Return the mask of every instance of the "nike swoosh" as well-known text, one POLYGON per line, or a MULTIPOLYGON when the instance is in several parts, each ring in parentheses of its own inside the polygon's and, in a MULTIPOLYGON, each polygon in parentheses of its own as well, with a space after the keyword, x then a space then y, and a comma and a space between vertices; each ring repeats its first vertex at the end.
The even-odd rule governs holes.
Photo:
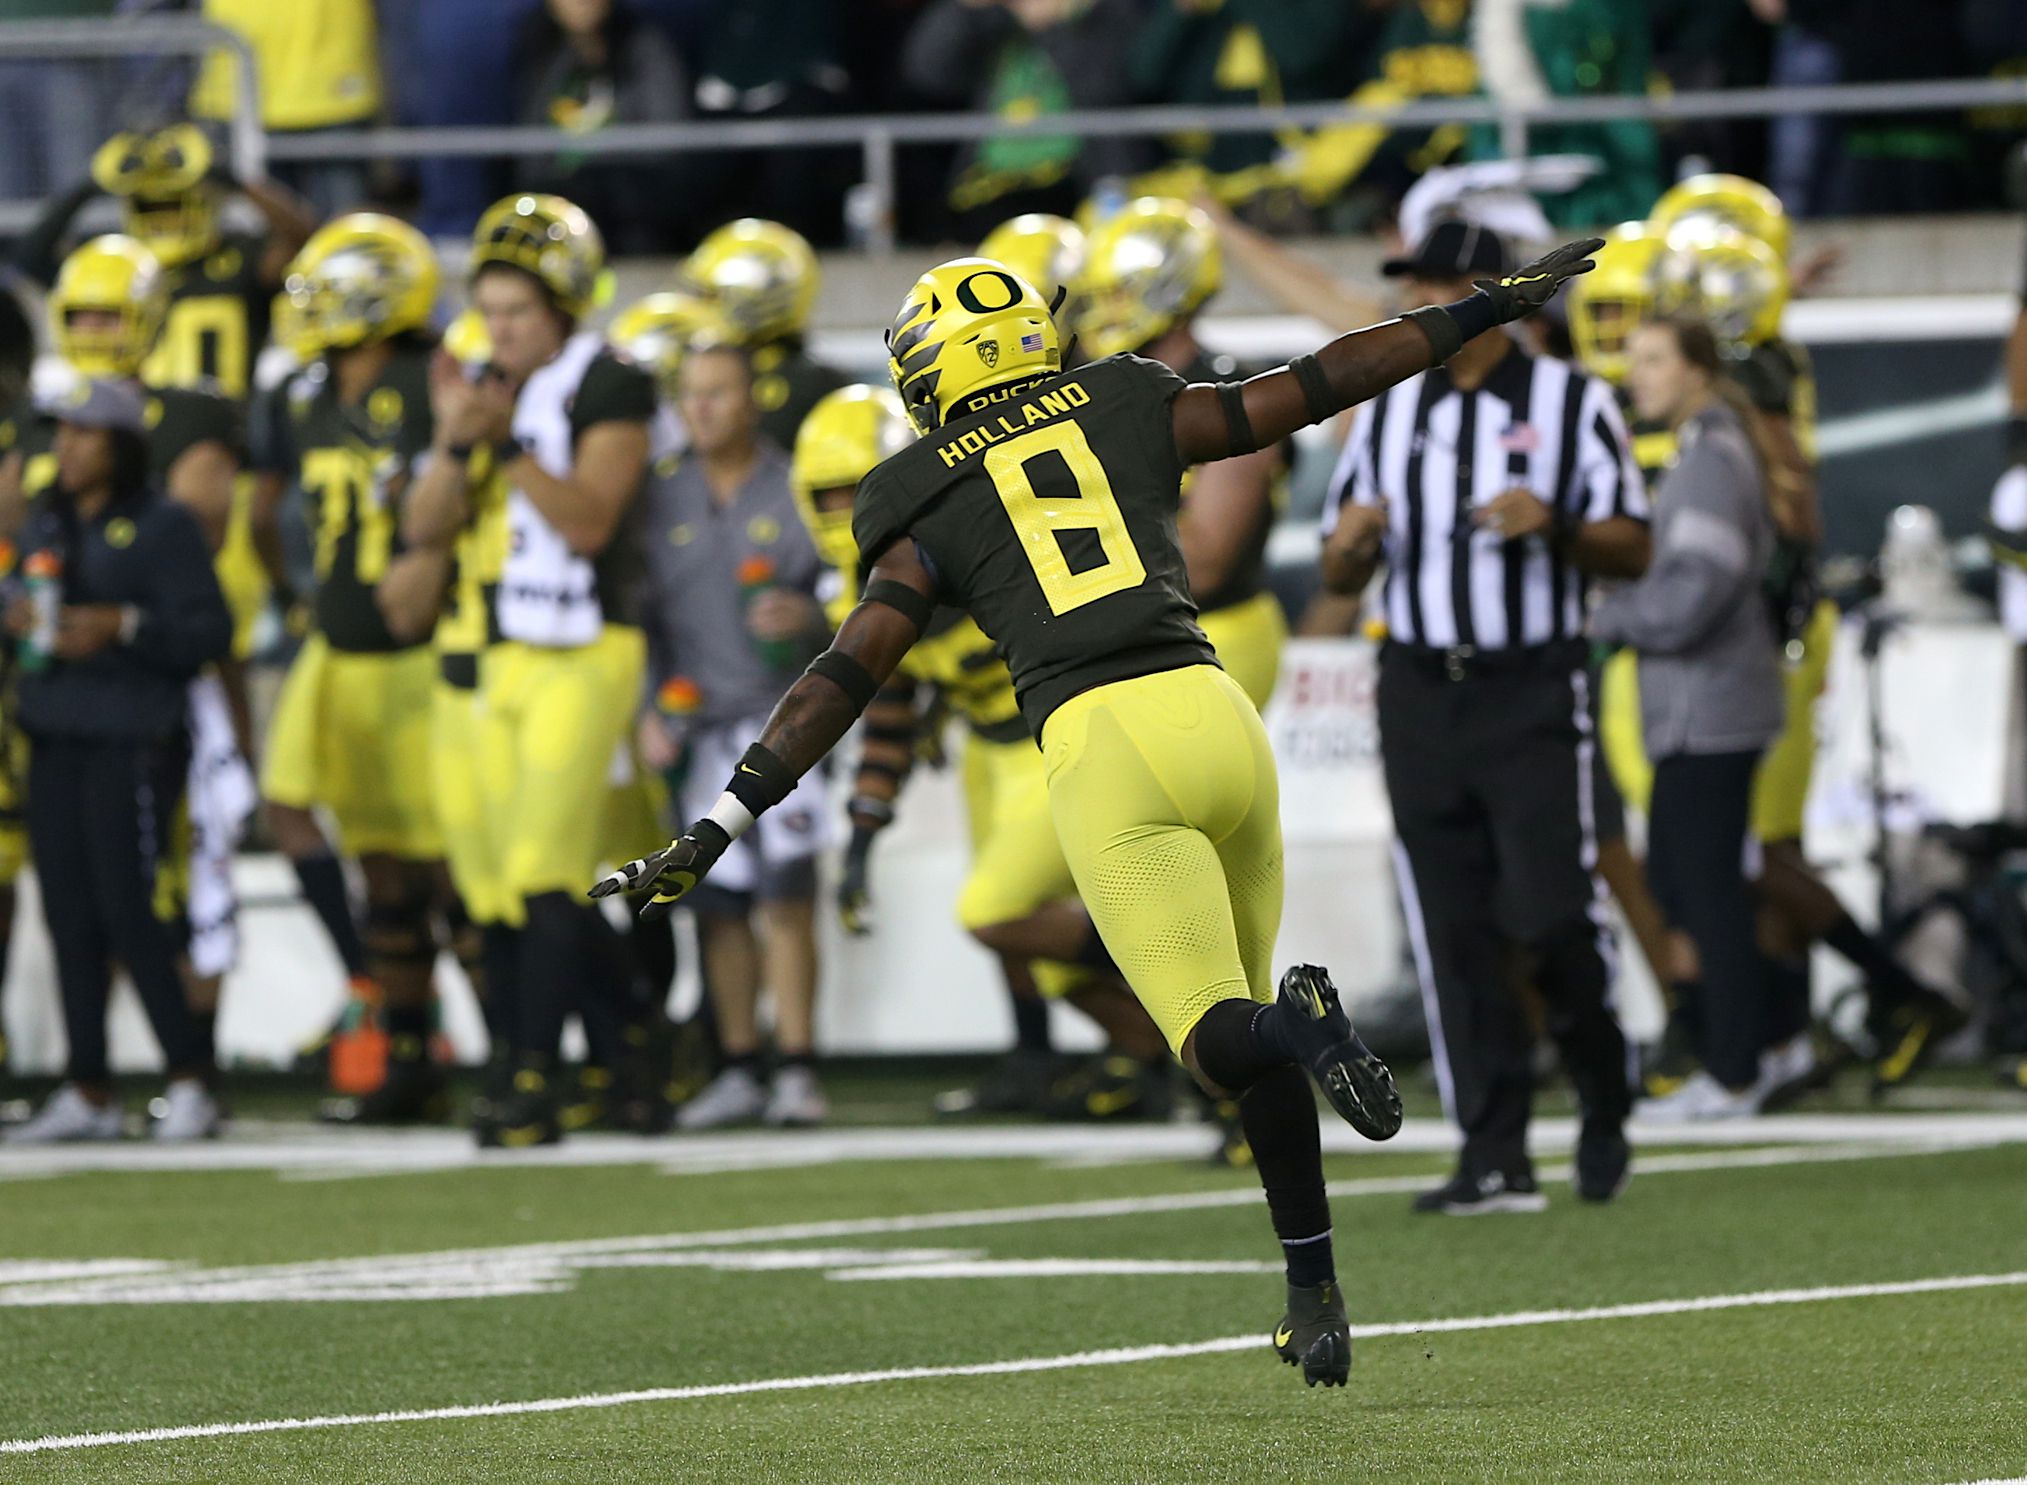
POLYGON ((1285 1347, 1292 1339, 1293 1333, 1291 1329, 1277 1329, 1274 1335, 1274 1342, 1277 1347, 1285 1347))
POLYGON ((1088 1094, 1086 1100, 1087 1111, 1095 1117, 1105 1117, 1132 1106, 1140 1097, 1137 1089, 1123 1089, 1109 1092, 1099 1091, 1088 1094))
POLYGON ((737 772, 748 774, 758 777, 758 771, 742 763, 737 766, 737 772))

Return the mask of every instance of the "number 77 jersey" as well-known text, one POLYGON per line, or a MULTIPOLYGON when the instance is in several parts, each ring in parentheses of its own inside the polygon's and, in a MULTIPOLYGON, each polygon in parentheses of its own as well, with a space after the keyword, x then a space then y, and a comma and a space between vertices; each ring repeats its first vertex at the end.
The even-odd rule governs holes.
POLYGON ((914 539, 947 602, 966 608, 1006 657, 1025 718, 1037 740, 1049 715, 1068 698, 1099 685, 1218 660, 1198 625, 1175 527, 1184 465, 1174 446, 1170 403, 1186 383, 1160 363, 1120 354, 1071 372, 995 386, 971 398, 944 426, 880 464, 860 483, 853 524, 865 569, 896 540, 914 539))

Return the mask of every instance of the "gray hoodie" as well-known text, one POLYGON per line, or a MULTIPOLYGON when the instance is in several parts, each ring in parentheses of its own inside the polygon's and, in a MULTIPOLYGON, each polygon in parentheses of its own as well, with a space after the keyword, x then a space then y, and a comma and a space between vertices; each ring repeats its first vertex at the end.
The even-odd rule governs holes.
POLYGON ((1655 761, 1674 755, 1740 752, 1763 748, 1784 726, 1781 657, 1761 582, 1777 537, 1757 458, 1737 413, 1717 402, 1689 419, 1680 430, 1678 460, 1664 478, 1655 500, 1654 555, 1646 576, 1607 595, 1593 613, 1590 628, 1595 639, 1632 645, 1639 654, 1639 690, 1646 752, 1655 761))

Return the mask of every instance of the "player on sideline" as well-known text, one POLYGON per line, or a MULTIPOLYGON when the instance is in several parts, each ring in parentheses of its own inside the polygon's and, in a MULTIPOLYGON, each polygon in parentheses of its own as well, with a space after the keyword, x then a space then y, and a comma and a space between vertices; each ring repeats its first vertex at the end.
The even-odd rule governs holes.
POLYGON ((1283 865, 1276 769, 1258 711, 1222 669, 1196 623, 1174 524, 1186 468, 1271 445, 1447 358, 1472 337, 1541 308, 1564 279, 1587 270, 1595 239, 1569 245, 1449 306, 1418 309, 1241 383, 1189 384, 1157 363, 1122 354, 1063 375, 1055 324, 1037 292, 989 259, 959 259, 934 268, 913 285, 889 334, 890 376, 923 438, 870 472, 858 491, 853 528, 869 571, 864 596, 828 649, 787 693, 709 813, 662 851, 613 873, 590 890, 652 889, 644 913, 663 914, 690 893, 730 844, 836 744, 923 630, 938 600, 965 607, 1004 650, 1024 712, 1043 750, 1056 826, 1079 889, 1115 961, 1189 1070, 1213 1096, 1237 1097, 1288 1268, 1287 1311, 1273 1337, 1277 1353, 1314 1384, 1343 1385, 1351 1365, 1347 1312, 1334 1270, 1316 1114, 1304 1067, 1351 1125, 1373 1140, 1397 1133, 1402 1107, 1391 1074, 1355 1034, 1324 969, 1292 967, 1273 996, 1270 962, 1282 908, 1283 865))

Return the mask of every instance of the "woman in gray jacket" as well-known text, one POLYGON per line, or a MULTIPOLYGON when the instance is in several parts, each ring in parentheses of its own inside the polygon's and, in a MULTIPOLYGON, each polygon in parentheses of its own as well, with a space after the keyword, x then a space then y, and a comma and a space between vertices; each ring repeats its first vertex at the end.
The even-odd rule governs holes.
POLYGON ((1681 1118, 1752 1114, 1771 985, 1755 935, 1756 844, 1750 836, 1750 800, 1759 757, 1784 725, 1782 678, 1772 611, 1761 586, 1776 539, 1773 485, 1758 416, 1725 371, 1711 330, 1699 320, 1665 319, 1640 327, 1629 340, 1628 386, 1640 417, 1670 426, 1680 450, 1655 499, 1654 557, 1645 577, 1608 595, 1592 614, 1591 633, 1601 641, 1631 645, 1638 653, 1643 734, 1653 771, 1648 874, 1669 922, 1686 938, 1675 987, 1704 1071, 1651 1111, 1681 1118))

